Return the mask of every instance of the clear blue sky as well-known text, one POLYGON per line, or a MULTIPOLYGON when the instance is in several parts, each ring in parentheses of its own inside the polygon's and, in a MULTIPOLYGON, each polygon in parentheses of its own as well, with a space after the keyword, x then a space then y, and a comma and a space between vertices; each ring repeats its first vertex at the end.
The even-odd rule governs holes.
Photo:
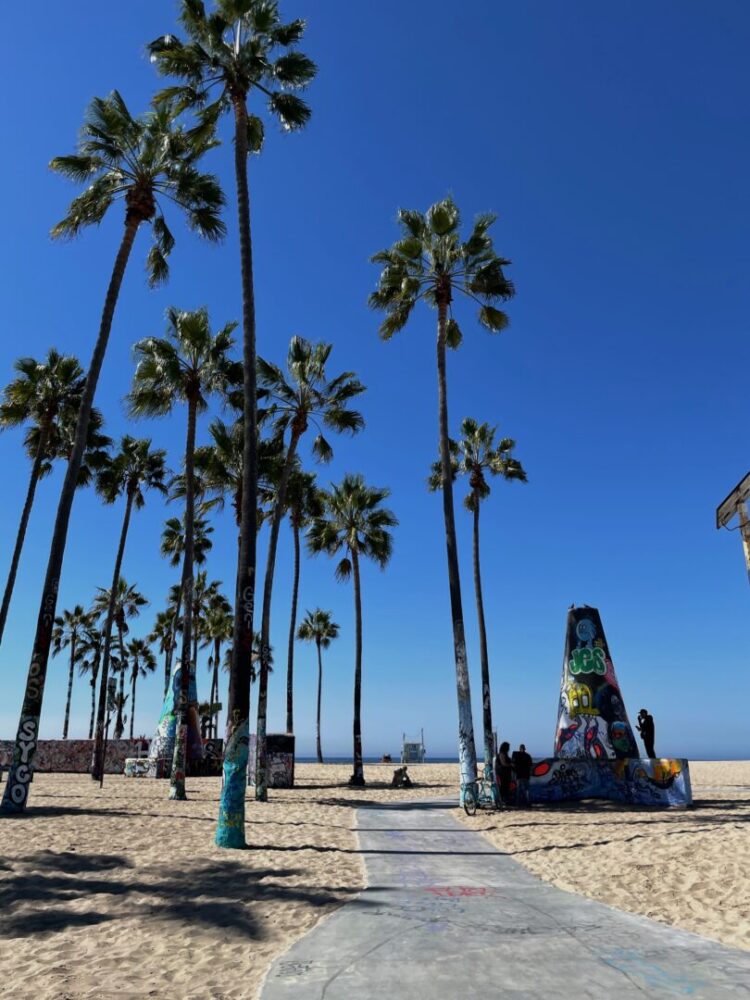
MULTIPOLYGON (((364 571, 364 753, 397 752, 402 731, 424 731, 430 753, 455 753, 455 687, 440 501, 424 489, 437 438, 434 314, 424 308, 392 343, 380 343, 366 300, 377 276, 368 256, 395 239, 398 206, 424 208, 451 191, 465 214, 497 211, 495 238, 517 287, 508 333, 492 338, 464 311, 465 344, 448 362, 451 426, 469 414, 516 437, 529 484, 497 484, 483 510, 483 563, 496 722, 503 737, 551 752, 567 606, 575 601, 600 607, 631 719, 646 704, 656 717, 658 752, 699 756, 748 756, 750 598, 738 535, 714 530, 713 509, 750 466, 747 438, 750 301, 750 124, 747 4, 677 0, 619 5, 580 0, 565 4, 378 0, 283 0, 282 14, 310 21, 304 47, 321 69, 308 94, 314 117, 305 133, 288 137, 272 129, 264 154, 251 162, 259 351, 280 362, 292 333, 335 342, 331 370, 353 369, 367 385, 364 434, 338 443, 323 483, 351 469, 392 490, 391 504, 400 520, 390 569, 364 571)), ((171 0, 132 0, 124 6, 81 0, 73 5, 49 5, 32 24, 19 5, 6 11, 2 80, 4 222, 0 378, 5 384, 18 354, 42 355, 53 345, 88 362, 122 221, 120 212, 70 246, 47 238, 76 189, 46 169, 50 156, 71 151, 87 100, 119 87, 133 111, 144 109, 158 82, 144 53, 145 41, 176 26, 171 0)), ((141 235, 124 285, 97 400, 113 437, 132 430, 121 401, 131 382, 133 341, 162 331, 164 308, 208 306, 216 326, 241 314, 236 228, 231 211, 223 247, 203 247, 179 225, 169 286, 149 292, 141 269, 148 241, 141 235)), ((0 735, 15 733, 61 472, 39 487, 0 662, 0 735)), ((333 581, 332 566, 322 558, 302 564, 301 607, 330 607, 343 629, 325 664, 324 750, 350 752, 353 633, 351 589, 333 581)), ((82 491, 75 504, 58 608, 89 602, 97 584, 109 584, 122 513, 82 491)), ((175 576, 157 554, 165 506, 155 498, 135 517, 123 571, 152 601, 132 634, 146 634, 175 576)), ((4 580, 29 471, 18 431, 0 435, 2 538, 0 569, 4 580)), ((271 731, 283 726, 285 651, 292 549, 285 531, 279 554, 272 636, 278 663, 270 694, 271 731)), ((313 751, 314 651, 300 646, 297 655, 297 729, 300 752, 313 751)), ((471 678, 479 689, 468 515, 458 508, 471 678)), ((67 664, 51 661, 41 735, 60 736, 67 664)), ((235 537, 230 517, 218 517, 209 571, 231 590, 235 537)), ((176 467, 184 440, 184 413, 134 428, 165 447, 176 467)), ((160 680, 152 680, 140 692, 136 730, 151 733, 158 712, 160 680)), ((76 680, 71 735, 86 735, 89 688, 76 680)), ((210 158, 233 198, 229 143, 210 158)), ((208 695, 208 673, 200 667, 201 694, 208 695)))

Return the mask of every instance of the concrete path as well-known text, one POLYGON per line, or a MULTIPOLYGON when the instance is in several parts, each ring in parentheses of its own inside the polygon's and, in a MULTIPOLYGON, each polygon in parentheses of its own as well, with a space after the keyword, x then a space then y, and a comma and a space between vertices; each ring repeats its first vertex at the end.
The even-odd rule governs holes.
POLYGON ((446 803, 422 803, 360 809, 358 815, 360 849, 366 861, 368 889, 322 922, 272 965, 261 994, 262 1000, 470 1000, 474 998, 628 1000, 632 998, 750 998, 750 955, 562 891, 541 881, 448 814, 446 803))

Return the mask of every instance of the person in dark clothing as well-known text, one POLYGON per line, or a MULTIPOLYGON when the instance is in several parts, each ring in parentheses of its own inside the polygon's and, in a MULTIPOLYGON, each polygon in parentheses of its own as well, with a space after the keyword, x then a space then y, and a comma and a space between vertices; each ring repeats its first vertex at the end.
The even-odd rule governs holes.
POLYGON ((645 709, 641 709, 638 716, 637 728, 640 734, 646 750, 647 757, 651 758, 655 758, 654 742, 655 738, 655 726, 653 716, 645 709))
POLYGON ((533 760, 527 752, 524 744, 520 744, 519 749, 512 754, 512 764, 515 771, 516 779, 516 800, 518 804, 526 807, 530 807, 529 783, 533 760))
POLYGON ((511 759, 509 754, 510 746, 507 741, 501 744, 495 759, 495 779, 499 789, 500 798, 502 805, 511 805, 511 785, 513 768, 511 759))

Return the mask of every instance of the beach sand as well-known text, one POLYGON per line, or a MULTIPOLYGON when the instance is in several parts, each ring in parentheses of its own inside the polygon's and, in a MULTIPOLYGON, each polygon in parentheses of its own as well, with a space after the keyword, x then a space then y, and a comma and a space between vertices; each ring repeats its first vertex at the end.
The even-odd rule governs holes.
MULTIPOLYGON (((248 803, 248 851, 221 851, 212 843, 220 779, 188 779, 189 802, 167 801, 167 782, 107 776, 103 791, 86 776, 37 774, 26 815, 0 820, 0 997, 64 1000, 88 998, 254 998, 271 961, 331 910, 351 898, 363 886, 363 867, 357 851, 355 809, 363 803, 456 795, 459 771, 455 765, 410 766, 417 787, 399 792, 386 787, 394 765, 366 766, 367 788, 346 788, 349 765, 297 765, 298 785, 292 790, 272 790, 269 804, 248 803)), ((458 809, 455 814, 544 879, 571 890, 745 948, 750 948, 750 852, 746 823, 750 817, 750 762, 691 764, 697 808, 680 812, 627 809, 596 803, 465 817, 458 809)))

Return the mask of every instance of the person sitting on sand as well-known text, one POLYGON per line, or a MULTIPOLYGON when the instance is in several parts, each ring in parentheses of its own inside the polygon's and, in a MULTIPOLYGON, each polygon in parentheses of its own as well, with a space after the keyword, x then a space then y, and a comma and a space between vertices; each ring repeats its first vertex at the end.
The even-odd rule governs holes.
POLYGON ((527 752, 524 744, 520 744, 519 749, 512 754, 512 763, 516 776, 516 800, 518 804, 528 808, 530 804, 529 782, 533 760, 527 752))
POLYGON ((653 716, 644 708, 639 711, 638 716, 637 728, 640 734, 646 750, 647 757, 651 758, 655 758, 654 742, 655 738, 655 726, 653 716))
POLYGON ((502 804, 506 806, 511 804, 511 786, 513 767, 511 759, 509 754, 510 746, 508 742, 504 741, 500 746, 495 759, 495 779, 499 789, 500 800, 502 804))

